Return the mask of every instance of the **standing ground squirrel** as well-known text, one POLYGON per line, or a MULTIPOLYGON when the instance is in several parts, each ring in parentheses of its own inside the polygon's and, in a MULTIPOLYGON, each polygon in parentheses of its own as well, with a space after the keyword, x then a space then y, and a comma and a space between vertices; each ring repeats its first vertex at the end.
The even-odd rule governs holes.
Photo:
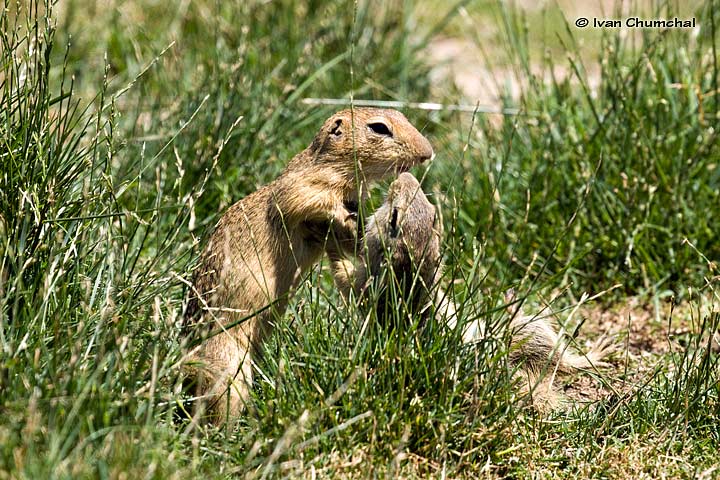
POLYGON ((185 334, 201 338, 207 336, 191 353, 185 371, 196 386, 196 393, 207 401, 209 417, 217 424, 238 416, 244 408, 252 378, 252 357, 270 329, 274 316, 284 313, 289 293, 326 250, 335 257, 355 247, 357 225, 353 205, 357 205, 368 183, 403 171, 432 157, 433 150, 429 142, 399 111, 383 109, 356 108, 335 113, 324 124, 309 147, 294 157, 277 179, 231 206, 217 224, 201 257, 194 278, 184 322, 185 334))
MULTIPOLYGON (((403 314, 419 313, 426 316, 434 306, 436 316, 451 328, 457 325, 456 306, 439 285, 442 268, 442 259, 440 245, 442 234, 434 206, 427 200, 417 179, 411 173, 403 173, 391 184, 385 202, 369 219, 363 240, 364 244, 357 265, 348 259, 333 261, 333 271, 336 282, 345 296, 352 290, 362 303, 375 304, 380 318, 394 317, 386 310, 393 297, 387 293, 389 282, 395 282, 396 291, 407 309, 403 314), (378 295, 371 299, 371 284, 378 295)), ((603 365, 601 359, 612 350, 612 345, 602 340, 584 356, 571 352, 565 342, 545 318, 511 312, 509 324, 509 361, 517 367, 522 389, 533 392, 533 403, 539 410, 546 410, 555 406, 559 397, 552 386, 552 372, 570 373, 576 370, 603 365)), ((463 343, 472 344, 482 340, 485 334, 482 322, 477 320, 465 326, 463 333, 463 343)), ((514 298, 506 298, 509 304, 514 298)))

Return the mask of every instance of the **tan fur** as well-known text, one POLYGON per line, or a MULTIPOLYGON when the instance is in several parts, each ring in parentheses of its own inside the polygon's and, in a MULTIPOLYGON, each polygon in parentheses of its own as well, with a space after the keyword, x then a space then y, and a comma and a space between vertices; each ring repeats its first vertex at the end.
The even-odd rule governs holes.
POLYGON ((207 336, 209 331, 219 332, 204 340, 191 354, 186 372, 195 381, 198 395, 207 399, 210 418, 217 423, 238 416, 244 408, 252 378, 252 356, 270 330, 272 320, 285 311, 289 294, 309 268, 317 262, 325 249, 336 258, 355 246, 356 227, 354 214, 345 205, 358 202, 367 183, 405 170, 431 157, 433 153, 430 143, 396 110, 357 108, 336 113, 326 121, 309 147, 292 159, 283 173, 274 181, 231 206, 218 223, 202 255, 194 279, 185 322, 187 335, 207 336), (333 244, 324 245, 328 231, 333 235, 333 244), (251 317, 239 325, 232 325, 246 317, 251 317))
MULTIPOLYGON (((521 389, 530 395, 532 405, 538 410, 547 412, 557 407, 563 398, 553 386, 555 375, 568 375, 578 370, 591 369, 607 366, 603 359, 615 350, 615 344, 607 337, 601 338, 589 351, 578 355, 544 317, 528 315, 509 306, 508 311, 512 315, 508 326, 510 342, 509 361, 520 368, 517 373, 521 389)), ((472 343, 478 340, 483 334, 481 327, 476 327, 473 335, 468 331, 464 332, 465 343, 472 343)), ((515 299, 506 297, 508 304, 515 299)))
MULTIPOLYGON (((351 290, 363 301, 367 300, 367 287, 371 280, 381 275, 386 261, 393 266, 385 279, 412 279, 415 285, 405 284, 403 291, 403 303, 410 306, 417 312, 427 312, 433 303, 436 315, 453 329, 457 323, 456 308, 452 301, 438 285, 442 267, 440 244, 442 232, 436 220, 436 212, 421 189, 419 182, 410 173, 403 173, 391 186, 385 202, 369 220, 364 237, 365 247, 362 251, 357 265, 346 258, 333 262, 335 280, 346 297, 351 290), (400 228, 392 229, 393 214, 396 210, 400 228)), ((556 406, 560 397, 551 385, 555 373, 566 374, 574 371, 604 365, 600 360, 613 349, 609 342, 601 341, 586 355, 574 354, 546 319, 525 315, 520 312, 508 312, 512 315, 508 326, 510 343, 509 358, 511 364, 518 366, 522 389, 533 394, 533 404, 542 411, 556 406)), ((476 343, 485 336, 482 323, 476 320, 465 327, 462 340, 468 344, 476 343)), ((385 309, 379 306, 388 299, 372 299, 379 304, 378 318, 385 309)), ((508 298, 508 304, 514 299, 508 298)))

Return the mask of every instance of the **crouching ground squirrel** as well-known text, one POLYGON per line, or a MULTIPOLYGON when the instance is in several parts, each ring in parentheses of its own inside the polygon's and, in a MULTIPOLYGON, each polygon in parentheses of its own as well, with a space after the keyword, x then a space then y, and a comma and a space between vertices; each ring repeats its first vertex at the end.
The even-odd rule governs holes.
POLYGON ((360 258, 357 264, 346 258, 333 259, 332 267, 336 283, 346 298, 351 290, 361 301, 374 304, 377 310, 377 318, 382 320, 392 316, 385 310, 392 303, 392 299, 401 300, 407 308, 404 314, 423 313, 427 310, 431 293, 439 278, 441 254, 440 250, 441 226, 436 219, 436 211, 423 192, 417 179, 411 173, 402 173, 389 187, 384 204, 368 219, 362 246, 359 250, 360 258))
MULTIPOLYGON (((439 285, 442 268, 441 243, 442 231, 433 206, 427 199, 417 179, 411 173, 403 173, 390 186, 385 202, 372 216, 367 223, 359 260, 355 263, 345 258, 333 261, 333 271, 336 282, 345 296, 352 290, 362 304, 375 305, 380 319, 396 317, 386 310, 391 287, 396 293, 395 300, 401 299, 406 308, 404 315, 415 313, 426 316, 433 308, 438 320, 446 322, 450 329, 457 325, 456 307, 439 285)), ((533 405, 542 411, 555 407, 560 397, 552 387, 552 373, 570 373, 575 370, 604 365, 601 360, 614 348, 606 340, 600 341, 586 355, 579 355, 570 351, 562 338, 546 319, 510 312, 509 331, 509 361, 518 368, 518 377, 524 390, 533 389, 533 405)), ((481 321, 477 320, 464 327, 463 340, 466 344, 478 343, 485 335, 481 321)))
POLYGON ((397 110, 356 108, 339 112, 328 118, 308 148, 294 157, 276 180, 232 205, 219 221, 202 254, 194 277, 184 321, 184 335, 203 339, 190 354, 185 369, 186 375, 195 384, 196 394, 206 400, 195 405, 206 405, 208 417, 217 424, 239 415, 244 408, 252 378, 252 357, 270 329, 273 317, 285 311, 289 292, 297 285, 303 274, 319 260, 325 250, 337 257, 342 251, 354 249, 357 226, 353 205, 357 206, 367 183, 402 172, 432 157, 434 151, 427 139, 397 110))

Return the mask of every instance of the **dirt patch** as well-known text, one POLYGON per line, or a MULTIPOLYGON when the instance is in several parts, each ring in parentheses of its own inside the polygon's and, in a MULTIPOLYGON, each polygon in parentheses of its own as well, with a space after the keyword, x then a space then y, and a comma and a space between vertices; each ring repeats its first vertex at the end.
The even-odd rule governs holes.
MULTIPOLYGON (((571 84, 579 84, 577 76, 564 65, 553 65, 552 69, 536 64, 530 65, 530 77, 522 69, 509 66, 492 66, 487 64, 478 48, 472 41, 456 38, 438 38, 428 44, 427 53, 430 62, 433 66, 430 76, 434 97, 448 96, 454 86, 458 90, 464 102, 497 108, 503 107, 504 100, 516 101, 529 90, 531 81, 548 84, 554 81, 560 83, 569 80, 571 84)), ((591 91, 596 91, 600 84, 600 69, 598 64, 588 64, 586 81, 591 91)))
MULTIPOLYGON (((594 402, 613 394, 620 395, 628 394, 646 382, 657 368, 661 367, 673 370, 669 355, 682 353, 698 339, 697 335, 702 332, 707 337, 713 334, 713 339, 701 338, 701 345, 712 345, 713 350, 720 351, 720 332, 711 332, 702 324, 719 311, 718 302, 709 297, 675 305, 669 301, 650 303, 632 297, 623 302, 609 307, 583 307, 579 313, 585 319, 578 337, 591 339, 609 335, 616 339, 617 349, 608 360, 610 366, 592 374, 580 373, 562 382, 564 393, 571 399, 578 402, 594 402)), ((579 350, 586 348, 580 345, 579 350)))
POLYGON ((583 330, 593 336, 601 333, 615 335, 622 341, 624 354, 640 358, 650 355, 663 355, 674 352, 679 352, 688 346, 688 336, 701 332, 703 321, 718 311, 718 304, 710 297, 674 304, 669 300, 650 304, 633 297, 624 302, 608 308, 593 307, 584 309, 581 314, 586 320, 583 330))
MULTIPOLYGON (((433 69, 430 75, 435 97, 451 96, 459 90, 462 101, 496 108, 502 106, 502 99, 517 100, 529 87, 531 82, 544 83, 569 81, 570 85, 579 85, 579 81, 565 57, 580 52, 584 70, 584 79, 591 92, 597 92, 600 85, 600 68, 598 62, 603 47, 599 39, 599 28, 578 29, 572 23, 579 17, 603 19, 622 19, 634 16, 642 18, 660 18, 667 16, 691 17, 701 2, 694 0, 672 7, 664 6, 659 12, 655 1, 647 0, 624 2, 602 0, 597 2, 545 1, 518 0, 512 4, 521 11, 529 33, 526 55, 530 61, 529 75, 509 55, 510 46, 502 31, 502 19, 493 8, 460 10, 453 28, 445 28, 443 36, 436 37, 427 46, 425 52, 433 69), (568 47, 557 45, 557 37, 565 35, 566 27, 572 31, 573 40, 565 38, 568 47), (552 68, 542 64, 543 56, 551 57, 552 68), (542 35, 542 42, 537 36, 542 35)), ((641 32, 624 29, 620 33, 625 38, 632 35, 642 44, 641 32)), ((432 15, 426 12, 428 20, 432 15)))

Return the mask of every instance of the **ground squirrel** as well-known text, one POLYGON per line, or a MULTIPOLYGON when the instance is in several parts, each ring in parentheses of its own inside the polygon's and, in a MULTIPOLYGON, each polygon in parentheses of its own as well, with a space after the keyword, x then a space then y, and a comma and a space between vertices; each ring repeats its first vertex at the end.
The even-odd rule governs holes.
POLYGON ((368 219, 362 246, 359 250, 360 258, 357 264, 346 258, 337 259, 331 264, 336 283, 346 298, 352 289, 360 301, 373 303, 377 309, 379 319, 385 319, 392 315, 384 310, 392 303, 391 298, 401 299, 406 308, 403 314, 424 313, 428 306, 431 290, 437 283, 440 267, 440 257, 441 224, 436 220, 436 211, 423 192, 417 179, 411 173, 402 173, 389 187, 384 204, 368 219), (386 268, 388 264, 393 268, 386 268))
MULTIPOLYGON (((352 290, 363 303, 375 304, 380 320, 388 315, 387 309, 388 296, 383 290, 387 290, 389 282, 394 282, 398 292, 403 295, 402 302, 407 308, 405 314, 415 312, 425 316, 434 307, 435 315, 451 329, 457 325, 456 306, 439 285, 442 267, 442 259, 440 247, 442 232, 434 207, 427 199, 417 179, 411 173, 403 173, 391 184, 385 202, 369 219, 357 264, 347 259, 333 261, 333 272, 338 285, 345 296, 352 290), (379 293, 369 301, 371 286, 379 293)), ((543 411, 555 407, 560 397, 552 387, 553 372, 566 373, 604 364, 600 361, 613 347, 606 341, 601 341, 585 355, 579 355, 570 351, 563 339, 545 318, 525 315, 509 309, 509 361, 518 368, 518 375, 522 388, 533 393, 533 405, 543 411)), ((463 343, 474 344, 483 339, 485 335, 482 321, 478 320, 464 326, 463 343)), ((505 298, 509 305, 515 298, 505 298)))
POLYGON ((368 182, 399 173, 432 157, 434 151, 427 139, 398 111, 385 109, 356 108, 339 112, 327 119, 309 147, 294 157, 277 179, 231 206, 217 224, 201 257, 194 277, 184 321, 185 336, 206 337, 191 353, 185 370, 190 380, 195 383, 196 393, 207 403, 209 419, 219 424, 240 414, 244 408, 252 378, 252 357, 270 328, 273 316, 284 313, 290 292, 326 250, 336 258, 345 250, 354 250, 357 226, 354 212, 368 182), (333 243, 324 243, 329 232, 333 243))

